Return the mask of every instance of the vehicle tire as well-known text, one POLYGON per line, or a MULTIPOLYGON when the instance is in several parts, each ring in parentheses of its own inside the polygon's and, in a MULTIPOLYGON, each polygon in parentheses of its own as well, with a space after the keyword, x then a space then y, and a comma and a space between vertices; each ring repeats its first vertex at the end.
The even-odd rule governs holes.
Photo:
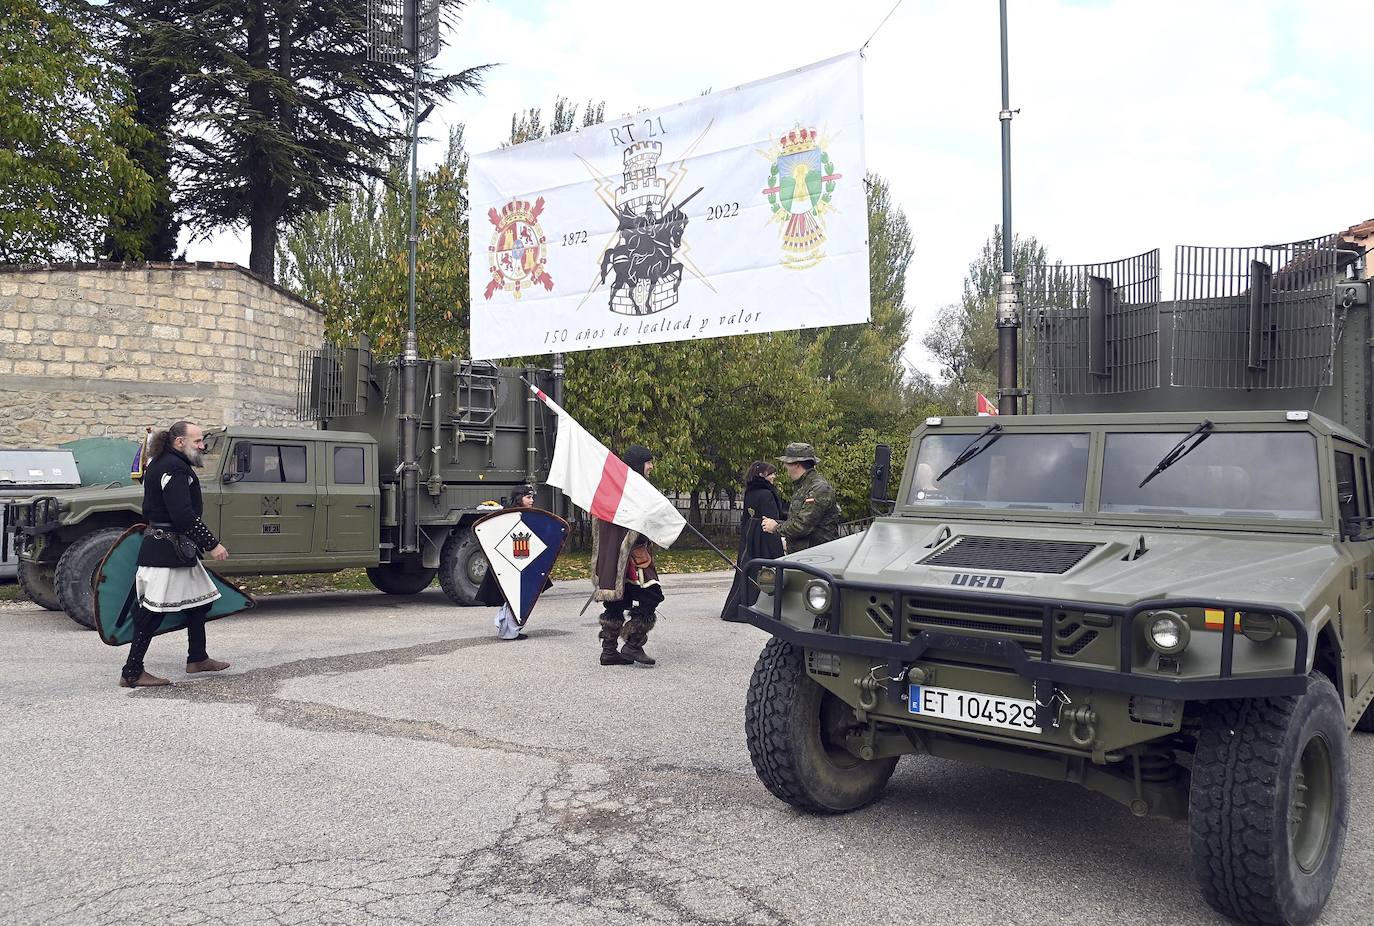
POLYGON ((36 564, 21 560, 17 568, 17 578, 20 588, 31 601, 46 609, 56 611, 62 609, 58 599, 55 583, 55 568, 48 564, 36 564))
POLYGON ((1349 811, 1348 739, 1342 701, 1327 677, 1314 673, 1307 693, 1301 696, 1216 702, 1206 712, 1193 763, 1189 818, 1195 872, 1205 898, 1219 912, 1247 923, 1303 926, 1318 918, 1331 892, 1340 865, 1349 811))
POLYGON ((879 796, 896 766, 897 756, 863 761, 843 747, 843 732, 853 721, 853 712, 845 703, 807 676, 801 648, 775 638, 767 642, 756 663, 747 694, 745 714, 745 733, 750 756, 759 779, 776 797, 799 808, 817 813, 842 813, 863 807, 879 796))
POLYGON ((454 603, 463 606, 479 605, 476 596, 489 567, 488 561, 471 529, 465 529, 451 532, 441 551, 439 579, 443 592, 454 603))
POLYGON ((367 576, 375 588, 389 595, 416 595, 430 586, 437 572, 437 569, 407 568, 409 564, 400 564, 393 563, 366 568, 367 576))
POLYGON ((70 618, 87 629, 95 629, 95 606, 94 579, 101 562, 116 542, 125 532, 125 528, 114 527, 97 530, 78 539, 65 550, 59 559, 55 572, 55 585, 60 605, 70 618))

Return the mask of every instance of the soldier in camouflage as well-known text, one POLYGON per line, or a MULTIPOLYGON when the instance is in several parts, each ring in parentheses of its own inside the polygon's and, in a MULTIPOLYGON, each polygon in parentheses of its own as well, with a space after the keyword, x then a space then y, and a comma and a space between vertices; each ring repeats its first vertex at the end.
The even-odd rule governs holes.
POLYGON ((777 534, 785 539, 790 553, 838 539, 841 516, 833 487, 814 467, 818 461, 813 448, 810 444, 795 442, 789 444, 779 459, 784 465, 789 477, 794 483, 787 518, 781 522, 768 518, 762 518, 762 528, 765 532, 777 534))

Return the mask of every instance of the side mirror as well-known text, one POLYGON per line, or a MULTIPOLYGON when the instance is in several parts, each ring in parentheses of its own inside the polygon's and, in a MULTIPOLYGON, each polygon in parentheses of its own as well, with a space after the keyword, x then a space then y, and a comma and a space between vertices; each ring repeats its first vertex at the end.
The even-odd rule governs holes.
POLYGON ((891 448, 888 444, 878 444, 875 448, 874 460, 871 470, 870 508, 873 514, 888 513, 890 505, 895 503, 893 499, 888 498, 890 480, 891 448))
POLYGON ((251 458, 252 446, 251 442, 244 441, 236 444, 232 455, 227 459, 227 467, 222 480, 224 484, 232 484, 242 481, 251 469, 251 458))

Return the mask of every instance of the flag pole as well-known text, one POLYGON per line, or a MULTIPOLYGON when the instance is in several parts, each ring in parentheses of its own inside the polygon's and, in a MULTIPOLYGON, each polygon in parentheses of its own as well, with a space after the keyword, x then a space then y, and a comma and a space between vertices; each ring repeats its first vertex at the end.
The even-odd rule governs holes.
POLYGON ((730 567, 743 575, 743 571, 736 562, 729 557, 714 544, 698 529, 689 521, 685 521, 685 526, 695 534, 730 567))

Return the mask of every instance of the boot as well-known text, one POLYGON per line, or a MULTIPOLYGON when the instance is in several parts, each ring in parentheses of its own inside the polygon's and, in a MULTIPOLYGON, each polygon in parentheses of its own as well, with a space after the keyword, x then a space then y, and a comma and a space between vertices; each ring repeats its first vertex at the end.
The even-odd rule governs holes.
POLYGON ((617 638, 606 639, 604 636, 601 641, 602 643, 602 651, 600 655, 600 664, 604 666, 627 665, 631 664, 631 660, 623 657, 617 650, 617 638))
POLYGON ((169 680, 152 675, 144 670, 137 679, 129 679, 121 676, 118 686, 128 688, 155 687, 167 686, 171 685, 169 680))
POLYGON ((230 663, 206 657, 208 658, 195 662, 188 662, 186 665, 186 672, 190 674, 202 672, 214 672, 221 671, 229 667, 230 663))
POLYGON ((641 646, 633 645, 627 643, 619 650, 619 655, 628 662, 631 662, 646 666, 652 666, 656 665, 656 660, 647 654, 641 646))
POLYGON ((622 658, 643 666, 652 666, 656 664, 656 660, 647 654, 643 648, 655 623, 654 615, 646 616, 636 609, 626 623, 624 637, 625 643, 618 652, 622 658))

